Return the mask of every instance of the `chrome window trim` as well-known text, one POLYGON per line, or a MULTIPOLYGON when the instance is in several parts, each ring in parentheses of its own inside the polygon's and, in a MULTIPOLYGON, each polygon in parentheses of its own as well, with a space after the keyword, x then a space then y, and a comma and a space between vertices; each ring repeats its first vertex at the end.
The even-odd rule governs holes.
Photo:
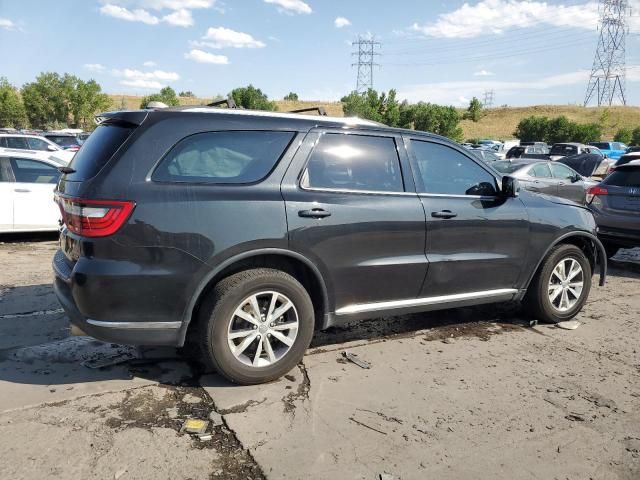
POLYGON ((515 295, 519 290, 510 288, 508 289, 500 289, 472 292, 449 295, 390 301, 350 305, 336 310, 336 315, 345 315, 361 313, 412 307, 442 304, 466 300, 471 300, 489 297, 497 297, 505 295, 515 295))
POLYGON ((133 329, 178 329, 182 327, 182 322, 117 322, 103 321, 88 319, 86 323, 99 327, 110 328, 133 329))
POLYGON ((315 192, 335 193, 358 194, 381 195, 415 196, 418 195, 414 192, 400 192, 378 191, 362 190, 344 189, 322 188, 304 187, 300 182, 298 186, 302 191, 315 192))
POLYGON ((492 196, 470 195, 448 194, 424 193, 419 193, 418 196, 423 197, 449 198, 458 198, 477 199, 496 200, 500 196, 492 196))

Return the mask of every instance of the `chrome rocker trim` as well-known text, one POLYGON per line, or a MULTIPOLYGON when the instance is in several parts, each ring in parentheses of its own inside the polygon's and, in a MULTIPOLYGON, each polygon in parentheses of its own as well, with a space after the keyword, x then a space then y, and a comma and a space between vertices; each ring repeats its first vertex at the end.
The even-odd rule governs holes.
POLYGON ((113 322, 88 319, 87 323, 94 326, 108 328, 133 329, 178 329, 182 326, 182 322, 113 322))

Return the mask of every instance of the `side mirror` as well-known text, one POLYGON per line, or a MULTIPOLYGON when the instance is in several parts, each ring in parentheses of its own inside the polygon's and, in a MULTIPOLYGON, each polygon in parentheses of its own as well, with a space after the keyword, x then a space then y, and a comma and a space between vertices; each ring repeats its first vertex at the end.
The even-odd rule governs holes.
POLYGON ((577 174, 571 178, 571 182, 574 183, 581 181, 582 179, 581 175, 577 174))
POLYGON ((56 147, 52 145, 48 145, 47 148, 48 151, 58 151, 58 149, 56 147))
POLYGON ((518 179, 508 176, 502 176, 501 195, 507 198, 514 198, 519 195, 520 187, 518 179))

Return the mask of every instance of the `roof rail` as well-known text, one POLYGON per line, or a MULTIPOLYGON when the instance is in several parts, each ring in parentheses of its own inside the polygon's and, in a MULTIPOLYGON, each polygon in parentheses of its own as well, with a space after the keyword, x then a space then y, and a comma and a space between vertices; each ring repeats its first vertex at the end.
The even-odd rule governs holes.
POLYGON ((310 107, 293 110, 286 112, 289 113, 302 113, 315 111, 321 116, 327 116, 327 113, 325 108, 321 106, 318 106, 314 107, 310 107))
POLYGON ((208 107, 218 107, 224 105, 226 105, 228 109, 229 108, 234 108, 232 109, 238 108, 237 105, 233 99, 234 98, 229 98, 221 100, 215 101, 206 105, 208 107))

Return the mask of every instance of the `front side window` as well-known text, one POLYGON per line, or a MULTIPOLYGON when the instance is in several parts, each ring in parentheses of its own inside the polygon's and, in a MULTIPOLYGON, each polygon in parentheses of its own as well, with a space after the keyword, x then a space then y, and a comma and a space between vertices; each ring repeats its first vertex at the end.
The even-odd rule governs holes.
POLYGON ((29 147, 29 149, 34 150, 44 151, 48 150, 49 144, 45 141, 41 139, 35 138, 27 138, 27 142, 29 147))
POLYGON ((528 175, 538 178, 551 178, 552 176, 549 166, 545 163, 543 163, 534 165, 528 172, 528 175))
POLYGON ((415 156, 422 193, 453 195, 468 195, 493 196, 497 195, 496 180, 492 175, 470 159, 456 150, 444 145, 425 141, 411 140, 412 149, 415 156))
POLYGON ((259 131, 227 131, 223 132, 211 132, 196 134, 185 138, 176 144, 166 156, 152 175, 153 180, 165 182, 231 184, 253 183, 261 180, 273 169, 294 136, 293 132, 259 131))
POLYGON ((54 167, 43 162, 28 159, 16 158, 11 158, 10 162, 15 176, 16 182, 25 183, 35 183, 56 184, 60 176, 60 172, 54 167))
POLYGON ((328 133, 321 136, 315 148, 311 154, 301 182, 303 188, 330 189, 381 192, 403 192, 404 188, 396 146, 395 140, 391 137, 328 133))
POLYGON ((550 165, 554 177, 561 179, 567 179, 566 180, 575 178, 576 172, 564 165, 559 163, 553 163, 550 165))

